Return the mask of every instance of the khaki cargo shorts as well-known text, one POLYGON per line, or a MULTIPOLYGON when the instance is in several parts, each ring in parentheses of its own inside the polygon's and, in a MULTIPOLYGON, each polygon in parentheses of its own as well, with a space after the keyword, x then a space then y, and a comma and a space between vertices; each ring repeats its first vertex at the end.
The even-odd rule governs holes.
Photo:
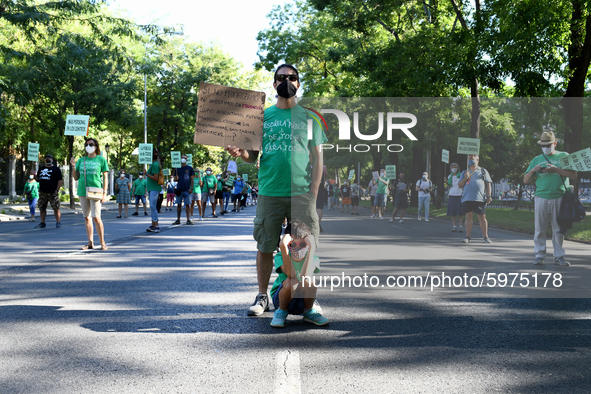
POLYGON ((287 218, 290 222, 297 219, 301 220, 309 226, 318 246, 319 227, 318 218, 316 210, 316 199, 311 191, 298 196, 290 197, 275 197, 259 195, 258 199, 256 216, 254 220, 253 236, 257 243, 257 249, 262 252, 267 253, 271 253, 276 250, 284 219, 287 218))

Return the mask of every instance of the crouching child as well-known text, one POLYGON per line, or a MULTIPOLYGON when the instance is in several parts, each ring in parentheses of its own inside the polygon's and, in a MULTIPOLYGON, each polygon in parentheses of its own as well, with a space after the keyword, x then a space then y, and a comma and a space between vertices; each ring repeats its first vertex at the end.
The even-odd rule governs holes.
POLYGON ((271 296, 276 310, 270 325, 274 327, 284 327, 286 319, 288 314, 297 315, 303 315, 303 320, 318 325, 325 325, 330 321, 313 308, 317 290, 312 281, 312 274, 320 272, 319 267, 319 258, 314 255, 315 249, 315 241, 308 226, 300 220, 295 220, 280 242, 280 252, 274 258, 275 269, 278 275, 271 290, 271 296))

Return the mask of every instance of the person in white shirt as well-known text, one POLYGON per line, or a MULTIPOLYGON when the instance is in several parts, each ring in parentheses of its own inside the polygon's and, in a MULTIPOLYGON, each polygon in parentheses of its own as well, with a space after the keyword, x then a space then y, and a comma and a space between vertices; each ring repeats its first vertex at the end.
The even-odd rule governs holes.
POLYGON ((424 207, 425 214, 425 221, 429 221, 428 216, 429 218, 430 193, 433 189, 432 182, 428 178, 428 173, 424 172, 421 179, 417 181, 416 185, 416 189, 419 193, 418 197, 419 201, 418 210, 418 220, 421 221, 421 212, 424 207))
POLYGON ((452 223, 453 225, 452 232, 457 232, 455 231, 463 232, 462 221, 463 223, 463 216, 461 200, 462 198, 463 189, 458 186, 461 176, 460 169, 457 163, 453 163, 450 165, 451 173, 447 179, 447 184, 449 188, 447 211, 447 215, 452 217, 452 223), (455 225, 457 220, 459 226, 455 225))

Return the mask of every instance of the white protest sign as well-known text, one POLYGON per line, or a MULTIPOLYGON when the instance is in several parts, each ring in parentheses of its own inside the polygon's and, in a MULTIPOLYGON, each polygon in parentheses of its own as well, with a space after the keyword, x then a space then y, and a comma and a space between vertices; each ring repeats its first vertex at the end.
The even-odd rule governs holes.
POLYGON ((373 179, 376 180, 379 178, 379 173, 377 171, 373 171, 375 172, 372 172, 373 179))
POLYGON ((353 169, 351 170, 350 171, 348 176, 348 180, 350 180, 354 179, 355 175, 355 170, 353 169))
POLYGON ((32 161, 35 162, 39 160, 39 156, 40 144, 38 143, 28 143, 27 158, 28 161, 32 161))
POLYGON ((475 155, 479 155, 480 143, 479 139, 458 137, 457 154, 475 155))
POLYGON ((171 167, 174 168, 181 168, 182 165, 181 160, 181 152, 179 151, 171 151, 171 167))
POLYGON ((166 176, 170 176, 171 174, 171 173, 170 169, 162 169, 163 175, 166 176))
POLYGON ((153 144, 149 143, 145 144, 146 143, 141 143, 139 144, 138 153, 138 163, 141 164, 152 164, 153 150, 153 144))
POLYGON ((561 168, 566 169, 571 169, 580 172, 591 171, 591 147, 583 150, 575 152, 566 157, 560 159, 561 168))
POLYGON ((186 154, 187 158, 187 163, 189 166, 193 166, 193 155, 191 154, 186 154))
POLYGON ((237 163, 234 161, 229 161, 228 163, 227 172, 232 173, 237 173, 237 163))
POLYGON ((199 144, 219 146, 233 145, 241 148, 260 151, 262 144, 264 109, 266 97, 265 93, 241 89, 201 82, 199 88, 199 95, 197 117, 194 138, 194 143, 199 144))
POLYGON ((88 136, 89 121, 90 115, 67 115, 66 124, 64 135, 81 136, 88 136))
POLYGON ((244 181, 248 181, 248 174, 243 174, 242 178, 243 178, 244 181))
POLYGON ((442 149, 442 159, 441 159, 443 163, 449 164, 449 151, 444 149, 442 149))
POLYGON ((386 165, 385 168, 386 174, 386 178, 389 180, 396 179, 396 166, 394 165, 386 165))

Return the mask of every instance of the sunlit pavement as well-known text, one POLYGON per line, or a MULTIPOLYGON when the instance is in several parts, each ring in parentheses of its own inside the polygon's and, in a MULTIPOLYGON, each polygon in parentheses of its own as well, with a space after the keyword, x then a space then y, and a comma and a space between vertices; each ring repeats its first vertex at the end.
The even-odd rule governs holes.
POLYGON ((325 287, 318 289, 318 298, 331 324, 320 328, 291 315, 284 329, 269 327, 272 311, 260 317, 247 317, 245 312, 256 296, 255 244, 252 238, 252 222, 256 207, 248 207, 245 211, 199 221, 182 226, 171 226, 177 212, 161 211, 159 235, 145 232, 151 217, 142 215, 116 220, 116 211, 103 212, 108 250, 78 251, 87 239, 81 215, 65 215, 59 230, 50 216, 45 229, 34 229, 34 222, 0 222, 0 393, 293 393, 350 393, 373 392, 398 393, 475 393, 508 392, 530 393, 591 392, 589 261, 591 245, 564 242, 571 267, 554 266, 549 256, 544 266, 534 268, 532 236, 491 229, 492 245, 484 244, 476 225, 470 245, 461 243, 464 233, 452 233, 450 222, 440 220, 418 221, 413 216, 401 224, 369 218, 368 210, 360 209, 361 217, 325 210, 319 251, 325 287), (401 287, 411 277, 424 279, 424 286, 401 287))

